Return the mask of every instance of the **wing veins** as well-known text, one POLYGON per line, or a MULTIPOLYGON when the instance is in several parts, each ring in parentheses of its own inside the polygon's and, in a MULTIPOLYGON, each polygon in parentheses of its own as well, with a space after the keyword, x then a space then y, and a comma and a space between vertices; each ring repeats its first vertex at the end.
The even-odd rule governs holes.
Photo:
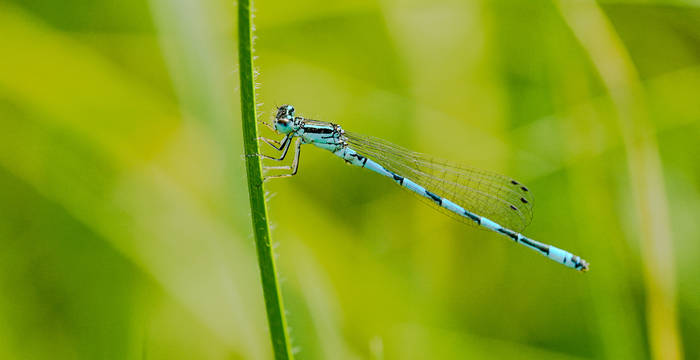
MULTIPOLYGON (((352 133, 346 133, 347 142, 353 149, 386 167, 390 170, 415 182, 429 190, 438 194, 479 215, 484 216, 516 231, 522 231, 532 220, 532 196, 522 184, 500 174, 463 167, 454 163, 430 158, 423 154, 408 150, 380 139, 352 133), (515 186, 524 192, 515 191, 511 185, 515 186)), ((470 223, 457 215, 463 222, 470 223)))

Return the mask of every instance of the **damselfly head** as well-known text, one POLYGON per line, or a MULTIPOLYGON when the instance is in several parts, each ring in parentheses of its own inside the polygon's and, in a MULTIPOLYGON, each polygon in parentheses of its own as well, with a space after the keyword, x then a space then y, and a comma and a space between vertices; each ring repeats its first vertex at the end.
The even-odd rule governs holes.
POLYGON ((283 105, 278 108, 277 116, 276 114, 276 119, 281 119, 286 118, 290 120, 293 119, 295 110, 293 106, 291 105, 283 105))
POLYGON ((286 134, 294 131, 293 124, 294 126, 294 113, 295 111, 293 105, 281 105, 278 109, 275 119, 274 128, 278 131, 286 134))

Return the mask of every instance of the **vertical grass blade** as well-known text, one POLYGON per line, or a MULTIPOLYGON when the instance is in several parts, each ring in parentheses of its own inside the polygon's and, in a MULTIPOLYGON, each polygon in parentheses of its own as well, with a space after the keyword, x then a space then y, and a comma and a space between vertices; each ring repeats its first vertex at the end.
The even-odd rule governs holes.
POLYGON ((238 28, 240 85, 242 120, 246 168, 252 220, 267 316, 274 354, 277 360, 293 358, 290 346, 282 298, 277 277, 273 251, 271 247, 266 205, 264 197, 260 158, 256 156, 258 152, 255 91, 252 58, 252 30, 250 6, 250 0, 238 0, 238 28))
POLYGON ((654 130, 648 114, 644 91, 635 67, 621 40, 595 1, 582 1, 573 3, 560 0, 558 4, 563 17, 590 57, 609 93, 616 111, 618 125, 621 131, 627 157, 632 191, 638 210, 637 216, 639 221, 646 293, 646 303, 647 329, 652 359, 684 359, 677 308, 675 264, 668 201, 666 194, 660 153, 654 130))

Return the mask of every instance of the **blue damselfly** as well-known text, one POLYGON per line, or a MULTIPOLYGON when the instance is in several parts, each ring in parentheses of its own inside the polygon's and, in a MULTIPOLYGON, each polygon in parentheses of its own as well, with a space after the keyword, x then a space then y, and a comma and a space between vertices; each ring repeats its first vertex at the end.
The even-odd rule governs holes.
POLYGON ((275 131, 285 135, 281 141, 259 138, 283 154, 278 158, 265 155, 261 157, 280 161, 284 159, 294 139, 294 159, 291 165, 265 167, 266 170, 291 170, 290 173, 266 177, 266 179, 291 176, 297 174, 301 144, 312 144, 330 151, 352 165, 366 168, 391 179, 399 185, 425 199, 435 208, 463 222, 480 226, 503 235, 553 260, 576 270, 587 271, 589 264, 579 257, 559 248, 530 239, 519 233, 529 224, 532 218, 532 196, 528 188, 517 181, 494 173, 467 168, 460 165, 433 159, 425 155, 408 150, 383 140, 344 131, 340 125, 296 116, 293 105, 279 106, 273 125, 267 125, 275 131))

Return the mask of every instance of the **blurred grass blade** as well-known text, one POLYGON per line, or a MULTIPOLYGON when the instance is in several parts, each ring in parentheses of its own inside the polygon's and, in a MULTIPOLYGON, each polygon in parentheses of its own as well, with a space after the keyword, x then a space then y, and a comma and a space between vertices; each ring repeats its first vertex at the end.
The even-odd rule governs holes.
POLYGON ((683 354, 677 319, 674 261, 668 205, 658 145, 652 123, 649 119, 643 88, 634 64, 612 26, 607 20, 603 12, 594 1, 584 1, 573 4, 559 0, 560 11, 594 64, 614 104, 627 156, 633 195, 635 200, 641 241, 647 301, 646 308, 648 321, 647 330, 653 359, 683 359, 683 354))
POLYGON ((272 247, 270 243, 269 226, 267 220, 267 211, 264 196, 260 161, 257 156, 258 150, 256 120, 256 113, 255 92, 252 59, 252 26, 249 0, 239 0, 238 8, 239 65, 242 120, 247 175, 252 219, 267 315, 269 328, 276 360, 293 358, 289 342, 282 298, 277 278, 272 247))

